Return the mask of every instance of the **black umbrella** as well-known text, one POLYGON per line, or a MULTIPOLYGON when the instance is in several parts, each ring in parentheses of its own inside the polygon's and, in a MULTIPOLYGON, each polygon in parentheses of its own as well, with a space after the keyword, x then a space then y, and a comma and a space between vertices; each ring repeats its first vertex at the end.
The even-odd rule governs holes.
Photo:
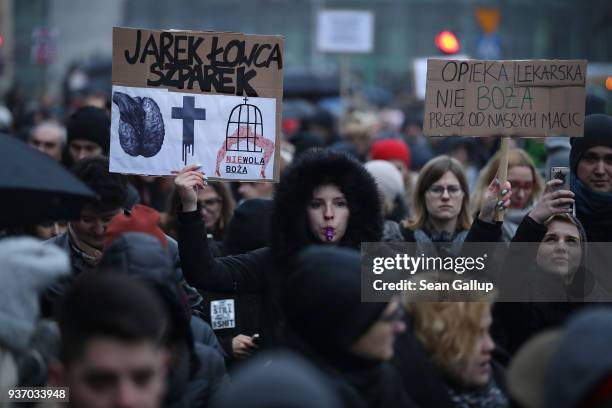
POLYGON ((54 220, 67 220, 77 218, 83 205, 97 196, 90 189, 56 161, 12 136, 0 135, 0 228, 14 227, 39 223, 54 220))

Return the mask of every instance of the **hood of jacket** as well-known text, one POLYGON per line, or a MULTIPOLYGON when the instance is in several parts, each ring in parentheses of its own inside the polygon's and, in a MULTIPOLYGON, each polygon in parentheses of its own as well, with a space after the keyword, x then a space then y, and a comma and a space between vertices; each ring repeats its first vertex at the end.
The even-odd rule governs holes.
POLYGON ((383 226, 382 212, 375 180, 359 162, 344 153, 325 149, 321 150, 310 150, 298 158, 285 170, 275 191, 273 213, 271 219, 271 247, 276 258, 290 259, 308 245, 320 243, 310 232, 307 214, 307 206, 316 187, 330 183, 337 186, 347 199, 350 214, 347 229, 339 245, 359 249, 360 242, 381 241, 383 226))
POLYGON ((148 234, 140 232, 128 232, 114 239, 107 248, 97 268, 103 273, 122 273, 127 274, 134 278, 145 282, 153 287, 167 306, 173 322, 168 338, 170 342, 184 342, 191 351, 193 347, 193 337, 190 326, 190 313, 185 293, 181 289, 173 277, 173 266, 171 258, 166 249, 158 239, 148 234))

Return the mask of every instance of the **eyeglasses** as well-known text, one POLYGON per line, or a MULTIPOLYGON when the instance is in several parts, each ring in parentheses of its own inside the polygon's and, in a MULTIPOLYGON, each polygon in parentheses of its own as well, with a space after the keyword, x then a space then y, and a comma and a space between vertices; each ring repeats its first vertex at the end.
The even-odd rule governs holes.
POLYGON ((455 198, 453 197, 458 197, 463 194, 463 190, 458 186, 455 185, 445 186, 436 185, 431 187, 427 190, 430 194, 436 197, 442 197, 447 190, 449 196, 455 198))
POLYGON ((522 182, 507 180, 510 182, 512 191, 514 192, 518 192, 520 190, 526 191, 534 189, 533 188, 533 182, 522 182))
POLYGON ((223 199, 216 197, 218 198, 214 198, 202 200, 198 202, 199 207, 202 208, 208 208, 213 207, 221 203, 223 199))
POLYGON ((379 319, 381 321, 390 323, 398 321, 403 320, 403 319, 405 315, 405 310, 403 306, 402 305, 398 305, 392 313, 379 319))

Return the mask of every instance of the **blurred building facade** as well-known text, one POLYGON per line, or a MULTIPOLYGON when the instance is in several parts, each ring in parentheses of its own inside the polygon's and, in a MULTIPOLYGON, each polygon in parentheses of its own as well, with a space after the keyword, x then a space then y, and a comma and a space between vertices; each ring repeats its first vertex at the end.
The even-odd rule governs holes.
POLYGON ((373 54, 350 56, 351 71, 366 83, 383 86, 393 91, 410 88, 411 61, 415 58, 439 55, 434 43, 435 34, 446 28, 456 33, 461 43, 461 53, 477 58, 477 46, 483 32, 475 17, 476 7, 497 7, 501 15, 498 32, 501 59, 564 58, 585 58, 591 61, 612 63, 612 3, 608 0, 362 0, 180 0, 169 2, 141 0, 109 0, 102 2, 63 0, 32 0, 24 1, 0 0, 13 15, 14 57, 6 62, 19 68, 14 80, 28 88, 43 91, 62 80, 70 64, 76 61, 89 61, 93 58, 111 58, 111 27, 115 25, 149 28, 168 28, 202 30, 237 31, 248 33, 284 35, 286 72, 305 70, 327 72, 338 68, 338 55, 318 53, 315 46, 316 18, 318 10, 326 8, 370 9, 375 15, 375 44, 373 54), (44 67, 32 60, 32 35, 37 26, 55 28, 57 35, 57 54, 54 60, 44 67))

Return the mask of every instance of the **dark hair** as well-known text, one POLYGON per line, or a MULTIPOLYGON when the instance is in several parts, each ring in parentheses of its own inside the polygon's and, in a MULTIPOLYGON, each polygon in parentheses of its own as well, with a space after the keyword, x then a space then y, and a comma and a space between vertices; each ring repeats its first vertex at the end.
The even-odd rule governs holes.
MULTIPOLYGON (((218 241, 222 241, 226 234, 226 230, 236 207, 236 203, 234 199, 227 183, 219 181, 208 181, 208 188, 212 188, 221 199, 221 210, 220 217, 213 229, 206 232, 212 234, 214 239, 218 241)), ((177 216, 181 203, 178 193, 175 188, 170 195, 166 210, 166 215, 164 219, 163 226, 164 231, 173 238, 177 239, 177 216)), ((198 210, 201 209, 199 202, 198 204, 198 210)))
POLYGON ((165 335, 168 318, 164 307, 158 296, 145 284, 123 275, 86 273, 79 278, 67 294, 61 309, 59 321, 62 341, 60 351, 60 359, 65 364, 69 364, 80 358, 88 342, 97 337, 104 337, 126 342, 148 341, 160 346, 165 343, 165 335))
POLYGON ((90 203, 96 210, 105 211, 123 207, 127 197, 127 186, 125 177, 121 174, 109 172, 109 159, 103 156, 96 156, 83 159, 77 162, 73 168, 73 173, 92 190, 97 194, 98 198, 94 201, 90 203))
POLYGON ((275 191, 273 213, 271 219, 271 246, 276 257, 280 260, 289 258, 310 244, 318 243, 310 231, 307 214, 307 205, 311 201, 313 192, 317 187, 328 184, 336 186, 346 197, 350 214, 345 234, 340 242, 341 246, 359 248, 361 243, 379 241, 382 236, 382 212, 376 184, 373 178, 363 166, 356 160, 344 153, 327 149, 312 149, 293 161, 283 174, 275 191))
POLYGON ((111 122, 108 113, 103 109, 91 106, 85 106, 78 109, 68 118, 67 125, 67 139, 69 144, 74 140, 86 140, 95 143, 101 147, 104 154, 108 154, 110 147, 110 132, 111 122))

